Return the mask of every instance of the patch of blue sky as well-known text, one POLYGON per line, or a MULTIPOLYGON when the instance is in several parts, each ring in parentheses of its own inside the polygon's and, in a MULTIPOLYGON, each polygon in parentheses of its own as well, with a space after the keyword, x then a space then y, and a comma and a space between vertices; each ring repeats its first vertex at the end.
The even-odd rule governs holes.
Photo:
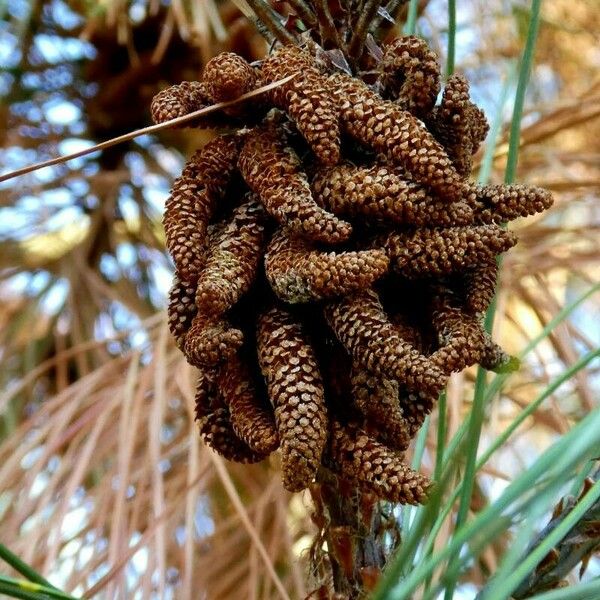
POLYGON ((73 196, 78 197, 82 196, 88 193, 90 189, 90 186, 86 179, 80 178, 68 180, 65 184, 68 189, 73 196))
POLYGON ((133 23, 137 23, 141 22, 144 18, 146 14, 146 8, 144 3, 137 1, 132 3, 129 9, 129 16, 133 23))
POLYGON ((64 278, 59 278, 49 289, 42 298, 40 304, 42 311, 48 314, 53 315, 57 314, 63 307, 69 293, 70 288, 68 280, 64 278))
MULTIPOLYGON (((0 163, 9 170, 16 169, 30 164, 36 160, 37 154, 35 150, 14 146, 10 146, 0 150, 0 163)), ((14 181, 0 183, 0 188, 15 185, 14 181)))
POLYGON ((25 89, 39 90, 42 89, 45 91, 60 89, 73 83, 74 79, 71 69, 62 65, 47 69, 40 73, 36 72, 27 72, 22 74, 20 80, 20 85, 25 89))
POLYGON ((139 225, 140 211, 140 207, 134 196, 134 189, 130 183, 124 183, 119 187, 118 194, 118 209, 122 216, 130 228, 139 225))
POLYGON ((19 41, 18 37, 8 31, 5 26, 0 26, 0 31, 2 31, 2 37, 0 41, 0 67, 3 69, 15 68, 19 63, 21 59, 21 53, 18 47, 19 41))
POLYGON ((80 223, 84 218, 87 219, 87 218, 80 206, 70 205, 57 211, 53 214, 49 216, 44 215, 41 219, 43 222, 43 227, 45 231, 58 231, 67 226, 80 223))
POLYGON ((172 284, 173 270, 170 264, 165 261, 161 264, 156 263, 151 265, 150 271, 153 282, 153 284, 150 290, 150 297, 153 304, 158 307, 165 308, 167 303, 168 292, 172 284))
POLYGON ((53 17, 64 29, 72 29, 83 23, 83 18, 72 10, 66 3, 61 0, 53 0, 50 5, 53 17))
POLYGON ((143 196, 146 201, 153 209, 162 213, 164 210, 165 203, 169 193, 169 188, 161 186, 159 187, 145 187, 143 190, 143 196))
POLYGON ((96 55, 96 51, 93 45, 78 38, 67 38, 52 34, 40 33, 34 37, 34 47, 41 55, 45 62, 52 64, 75 61, 85 59, 93 59, 96 55))
MULTIPOLYGON (((65 155, 70 154, 84 150, 94 146, 94 141, 79 138, 69 137, 59 142, 58 146, 58 150, 61 155, 65 155)), ((83 157, 73 159, 68 162, 69 167, 73 169, 81 168, 84 164, 87 167, 95 167, 94 173, 98 170, 98 165, 93 165, 88 162, 99 156, 100 152, 95 152, 91 154, 83 157)))
POLYGON ((150 146, 150 151, 155 159, 163 169, 165 169, 173 178, 178 177, 181 172, 182 166, 185 158, 178 152, 164 147, 158 144, 150 146))
POLYGON ((25 18, 29 15, 31 7, 30 6, 30 2, 26 0, 9 0, 6 4, 6 9, 9 15, 14 18, 20 20, 25 18))
POLYGON ((17 204, 17 207, 27 211, 41 210, 45 208, 58 208, 67 207, 72 204, 72 192, 65 187, 60 187, 47 190, 35 195, 31 194, 21 196, 17 204))
MULTIPOLYGON (((58 143, 58 149, 61 154, 69 154, 73 153, 90 148, 95 144, 92 141, 78 138, 67 138, 58 143)), ((93 157, 99 155, 100 153, 89 155, 93 157)))
POLYGON ((32 219, 32 215, 23 211, 21 208, 15 207, 8 207, 0 209, 0 239, 14 238, 15 231, 29 227, 32 219))
POLYGON ((151 135, 141 135, 134 139, 134 144, 139 146, 145 149, 149 148, 151 145, 156 143, 156 138, 151 135))
POLYGON ((209 499, 207 495, 200 495, 196 504, 196 508, 194 512, 194 523, 196 536, 201 539, 202 538, 208 537, 214 534, 215 530, 214 522, 211 516, 211 509, 209 499))
POLYGON ((122 272, 118 262, 114 256, 106 253, 101 256, 99 263, 99 267, 101 272, 105 278, 112 282, 116 282, 121 276, 122 272))
POLYGON ((29 138, 32 140, 39 139, 45 142, 49 136, 53 133, 52 128, 47 122, 42 122, 38 125, 31 126, 27 125, 22 125, 18 128, 18 132, 22 137, 29 138))
POLYGON ((120 244, 119 244, 116 250, 116 256, 118 261, 122 268, 128 268, 132 267, 137 263, 137 259, 138 255, 136 248, 130 243, 125 242, 120 244))
POLYGON ((148 171, 145 162, 142 157, 138 152, 127 152, 123 160, 130 170, 130 178, 132 183, 137 186, 141 186, 143 183, 148 171))
MULTIPOLYGON (((97 174, 100 170, 100 165, 95 161, 90 158, 95 156, 95 154, 90 154, 88 157, 89 160, 81 170, 82 176, 86 177, 90 177, 97 174)), ((71 165, 75 163, 69 163, 71 165)))
POLYGON ((455 59, 457 64, 466 63, 471 55, 476 52, 480 43, 480 38, 470 24, 472 17, 471 15, 467 15, 465 20, 465 12, 468 12, 466 5, 460 12, 457 17, 456 36, 455 59))
POLYGON ((3 282, 3 286, 8 292, 17 296, 26 296, 33 297, 37 295, 49 285, 51 278, 50 274, 45 271, 39 271, 34 273, 28 272, 17 273, 3 282))
POLYGON ((52 124, 56 125, 67 126, 72 124, 80 120, 82 115, 82 111, 75 103, 67 101, 62 98, 56 97, 42 104, 42 108, 46 120, 52 124))
POLYGON ((147 333, 143 328, 140 319, 119 302, 112 302, 108 313, 101 313, 97 318, 94 325, 94 339, 107 341, 108 350, 115 353, 122 353, 126 348, 123 342, 112 340, 120 331, 129 330, 129 333, 126 338, 126 346, 134 348, 144 348, 148 346, 149 339, 147 333))
POLYGON ((8 94, 14 83, 15 77, 11 74, 7 72, 0 72, 0 97, 8 94))

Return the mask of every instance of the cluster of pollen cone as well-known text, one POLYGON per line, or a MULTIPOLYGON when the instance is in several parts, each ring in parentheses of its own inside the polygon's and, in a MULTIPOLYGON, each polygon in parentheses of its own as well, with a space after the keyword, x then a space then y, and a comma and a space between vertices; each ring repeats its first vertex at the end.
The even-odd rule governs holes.
POLYGON ((473 157, 489 129, 484 114, 470 99, 468 82, 460 75, 450 76, 442 92, 437 57, 422 40, 409 36, 394 40, 386 46, 368 83, 321 61, 309 46, 282 45, 262 62, 252 65, 233 53, 219 54, 206 65, 201 80, 172 86, 153 98, 153 120, 161 123, 215 103, 233 100, 255 88, 293 76, 286 84, 198 119, 192 125, 219 130, 219 135, 194 154, 173 186, 164 217, 167 244, 177 269, 169 303, 169 325, 179 348, 199 372, 195 405, 201 436, 210 447, 229 460, 248 463, 260 461, 279 451, 285 488, 296 492, 309 486, 322 468, 382 499, 413 504, 425 501, 431 482, 406 464, 403 455, 453 373, 477 363, 491 371, 510 368, 511 360, 483 329, 482 318, 495 292, 497 256, 516 244, 516 236, 501 224, 548 208, 553 200, 546 190, 522 185, 478 185, 468 179, 473 157))

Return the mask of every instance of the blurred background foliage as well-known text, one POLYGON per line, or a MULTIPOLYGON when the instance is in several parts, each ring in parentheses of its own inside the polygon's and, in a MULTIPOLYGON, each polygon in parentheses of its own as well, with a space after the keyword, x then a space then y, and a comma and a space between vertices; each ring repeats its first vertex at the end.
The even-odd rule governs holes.
MULTIPOLYGON (((211 135, 199 130, 175 130, 137 140, 0 184, 0 541, 55 585, 77 596, 111 598, 303 598, 320 583, 307 577, 313 530, 309 497, 283 491, 275 462, 248 467, 224 463, 200 444, 193 420, 194 374, 174 348, 167 331, 164 309, 172 268, 165 251, 160 219, 164 200, 185 159, 211 135)), ((555 0, 543 4, 535 61, 525 103, 517 181, 541 185, 555 192, 555 205, 548 213, 516 224, 521 242, 504 260, 495 327, 496 336, 512 354, 519 354, 568 303, 587 295, 558 325, 552 325, 486 408, 481 447, 486 449, 540 394, 548 396, 479 471, 470 507, 472 517, 497 502, 506 488, 576 424, 599 408, 600 295, 594 293, 600 280, 600 13, 596 0, 555 0), (547 387, 571 369, 555 389, 547 387)), ((255 29, 245 0, 6 0, 0 3, 0 173, 79 149, 150 123, 149 106, 153 94, 172 83, 197 78, 205 61, 222 50, 233 50, 254 61, 269 49, 255 29)), ((494 125, 477 163, 478 178, 501 182, 506 162, 508 133, 520 59, 530 20, 530 2, 515 0, 457 1, 456 67, 472 81, 472 94, 494 125)), ((474 598, 498 568, 516 533, 508 526, 462 567, 454 598, 474 598)), ((421 0, 411 4, 417 8, 416 30, 445 58, 448 36, 447 1, 421 0)), ((444 427, 446 440, 452 440, 472 408, 474 371, 454 376, 448 391, 444 427)), ((422 435, 422 470, 434 471, 438 417, 434 413, 428 435, 422 435)), ((436 532, 431 551, 444 547, 452 537, 453 507, 436 532)), ((553 498, 556 503, 583 466, 576 463, 553 498)), ((600 568, 592 557, 583 579, 597 578, 600 568)), ((405 6, 389 36, 400 32, 407 14, 405 6)), ((545 526, 549 514, 538 514, 531 534, 545 526)), ((410 513, 400 512, 399 527, 410 528, 410 513)), ((461 479, 460 456, 449 489, 461 479)), ((576 569, 568 577, 572 584, 580 577, 576 569)))

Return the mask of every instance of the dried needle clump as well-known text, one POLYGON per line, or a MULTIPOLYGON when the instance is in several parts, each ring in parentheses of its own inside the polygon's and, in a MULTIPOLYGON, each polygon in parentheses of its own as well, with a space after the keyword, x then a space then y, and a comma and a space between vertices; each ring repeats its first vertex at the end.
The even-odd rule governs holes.
POLYGON ((196 400, 201 435, 206 443, 229 460, 255 463, 279 448, 284 486, 294 492, 308 487, 322 467, 381 499, 414 504, 425 501, 431 483, 406 465, 402 456, 452 374, 478 362, 487 369, 504 369, 514 364, 483 329, 482 317, 493 297, 497 276, 496 257, 516 244, 516 236, 499 224, 547 209, 553 200, 546 190, 522 185, 477 185, 468 179, 473 156, 489 129, 483 113, 470 100, 468 82, 458 74, 448 80, 439 106, 440 74, 436 57, 422 40, 405 36, 384 47, 372 84, 339 70, 312 46, 282 45, 257 66, 231 53, 219 55, 207 64, 200 82, 185 82, 157 94, 151 108, 158 123, 219 101, 230 101, 258 86, 293 75, 292 81, 195 123, 199 127, 229 128, 195 153, 173 186, 164 217, 167 244, 177 270, 169 302, 169 323, 179 348, 200 372, 196 400))

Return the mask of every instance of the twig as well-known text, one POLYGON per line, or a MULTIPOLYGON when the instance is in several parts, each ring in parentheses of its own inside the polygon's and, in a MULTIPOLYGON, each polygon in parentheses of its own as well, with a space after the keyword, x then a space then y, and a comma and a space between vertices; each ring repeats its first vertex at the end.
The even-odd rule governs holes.
POLYGON ((303 0, 286 0, 290 6, 297 14, 307 27, 308 28, 313 28, 317 22, 314 13, 309 5, 303 0))
POLYGON ((296 37, 290 32, 285 29, 280 20, 280 15, 263 0, 247 0, 248 5, 252 8, 258 19, 277 40, 282 44, 292 44, 296 43, 296 37))
POLYGON ((407 4, 409 0, 390 0, 385 7, 383 15, 379 10, 374 20, 371 29, 375 39, 380 39, 382 32, 387 31, 396 25, 397 19, 402 8, 407 4), (387 15, 393 19, 390 21, 387 15))
POLYGON ((59 164, 96 152, 133 139, 142 135, 151 134, 193 120, 198 117, 226 108, 285 84, 293 78, 296 74, 255 89, 234 100, 216 104, 164 122, 159 124, 136 130, 114 138, 80 151, 67 155, 54 158, 9 172, 0 176, 0 183, 42 168, 59 164))
POLYGON ((359 60, 364 50, 366 37, 373 22, 382 3, 382 0, 367 0, 361 12, 348 47, 348 56, 355 61, 359 60))
POLYGON ((342 48, 341 42, 339 38, 339 34, 330 11, 327 0, 313 0, 312 4, 316 14, 319 28, 319 32, 321 39, 321 45, 328 50, 329 47, 338 48, 342 48))

